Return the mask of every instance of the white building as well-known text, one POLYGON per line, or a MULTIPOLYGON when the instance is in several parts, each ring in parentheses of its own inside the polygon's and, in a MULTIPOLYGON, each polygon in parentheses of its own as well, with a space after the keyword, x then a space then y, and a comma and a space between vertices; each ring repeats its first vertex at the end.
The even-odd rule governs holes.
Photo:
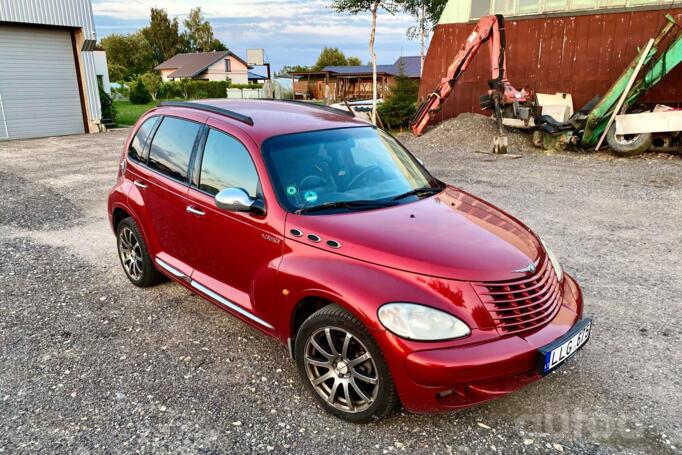
POLYGON ((96 43, 94 20, 90 0, 0 0, 0 139, 26 138, 73 134, 99 131, 101 112, 93 51, 96 43))

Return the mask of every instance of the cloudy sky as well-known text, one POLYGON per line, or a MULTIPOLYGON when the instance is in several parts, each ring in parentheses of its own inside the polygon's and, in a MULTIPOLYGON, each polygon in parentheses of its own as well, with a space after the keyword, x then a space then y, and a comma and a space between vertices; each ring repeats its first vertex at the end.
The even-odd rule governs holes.
MULTIPOLYGON (((328 7, 331 2, 327 0, 92 0, 98 36, 102 37, 112 33, 130 33, 147 24, 151 6, 163 8, 182 22, 191 8, 199 5, 212 24, 216 35, 233 51, 245 58, 246 48, 264 48, 267 57, 275 70, 286 64, 313 64, 323 45, 338 47, 347 55, 359 56, 363 62, 369 61, 368 42, 371 21, 369 15, 350 16, 338 14, 328 7)), ((406 39, 406 29, 414 23, 411 17, 400 14, 393 15, 382 13, 378 21, 376 46, 379 63, 391 63, 402 55, 419 55, 419 43, 406 39)))

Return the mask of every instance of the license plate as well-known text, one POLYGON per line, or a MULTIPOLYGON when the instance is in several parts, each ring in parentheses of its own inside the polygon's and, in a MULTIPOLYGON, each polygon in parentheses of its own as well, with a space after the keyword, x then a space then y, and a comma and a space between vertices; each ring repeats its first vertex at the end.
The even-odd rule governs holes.
POLYGON ((544 375, 549 373, 561 365, 576 352, 589 340, 591 328, 591 319, 583 319, 576 324, 567 334, 554 342, 539 349, 539 366, 540 372, 544 375))

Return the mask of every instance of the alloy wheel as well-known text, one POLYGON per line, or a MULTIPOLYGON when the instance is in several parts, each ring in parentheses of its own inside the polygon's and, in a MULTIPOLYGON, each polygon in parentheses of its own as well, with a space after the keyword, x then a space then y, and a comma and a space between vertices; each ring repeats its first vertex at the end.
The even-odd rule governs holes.
POLYGON ((119 233, 119 243, 118 241, 119 252, 123 266, 127 273, 133 280, 137 281, 141 280, 143 273, 143 258, 140 244, 134 232, 128 227, 128 226, 124 226, 119 233))
POLYGON ((364 411, 372 405, 377 397, 379 389, 379 375, 375 362, 366 346, 355 336, 346 330, 335 326, 328 326, 317 330, 306 340, 304 363, 306 373, 313 387, 320 397, 335 408, 344 412, 354 413, 364 411))

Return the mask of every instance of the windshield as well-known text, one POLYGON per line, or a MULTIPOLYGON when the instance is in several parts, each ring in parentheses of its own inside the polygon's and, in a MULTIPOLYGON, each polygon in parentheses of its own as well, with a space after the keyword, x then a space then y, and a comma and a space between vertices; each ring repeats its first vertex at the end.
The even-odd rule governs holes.
POLYGON ((263 145, 263 154, 280 201, 289 211, 301 213, 312 212, 365 209, 396 204, 441 191, 440 184, 398 142, 385 132, 371 127, 356 127, 299 133, 269 138, 263 145))

